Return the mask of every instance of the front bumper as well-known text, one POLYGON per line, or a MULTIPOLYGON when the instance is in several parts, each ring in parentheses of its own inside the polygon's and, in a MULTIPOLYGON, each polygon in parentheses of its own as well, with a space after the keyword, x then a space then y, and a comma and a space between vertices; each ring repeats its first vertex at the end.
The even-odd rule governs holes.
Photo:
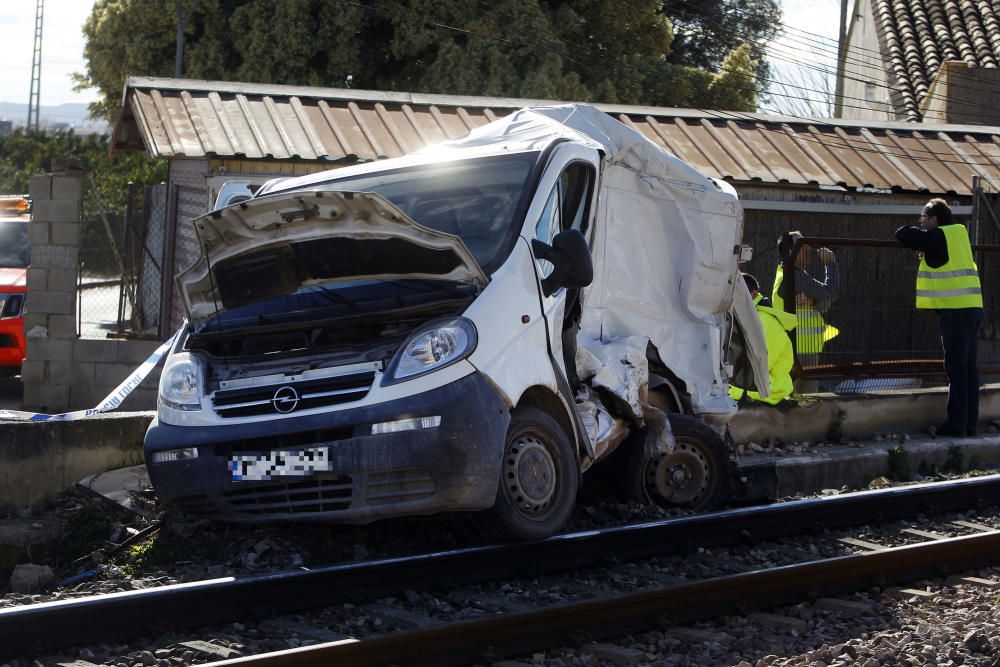
POLYGON ((212 427, 177 427, 153 421, 143 444, 149 475, 159 499, 190 512, 243 521, 294 520, 328 520, 345 523, 365 523, 382 518, 491 507, 495 499, 502 453, 509 417, 508 408, 482 376, 477 373, 425 393, 394 401, 290 419, 262 419, 256 422, 212 427), (263 452, 328 447, 332 471, 263 481, 232 481, 228 460, 233 453, 263 452), (441 416, 440 427, 371 436, 371 424, 423 416, 441 416), (197 446, 198 459, 151 464, 152 452, 197 446))
POLYGON ((25 356, 26 345, 24 337, 22 317, 0 319, 0 374, 16 374, 20 369, 25 356))

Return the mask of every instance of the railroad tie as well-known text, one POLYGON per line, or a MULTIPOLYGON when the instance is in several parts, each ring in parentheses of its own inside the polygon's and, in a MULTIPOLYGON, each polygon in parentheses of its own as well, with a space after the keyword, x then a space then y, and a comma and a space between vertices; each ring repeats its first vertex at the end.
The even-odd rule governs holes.
MULTIPOLYGON (((85 660, 75 659, 74 660, 58 661, 51 663, 44 663, 53 665, 53 667, 102 667, 99 665, 85 660)), ((35 664, 41 664, 40 662, 35 664)))
POLYGON ((515 613, 535 610, 537 608, 532 605, 516 601, 500 595, 480 594, 473 595, 468 594, 448 596, 450 599, 461 606, 471 607, 475 607, 484 611, 491 612, 491 607, 509 613, 515 613))
POLYGON ((991 589, 1000 588, 1000 580, 972 576, 954 575, 945 580, 945 585, 952 586, 965 584, 983 586, 991 589))
POLYGON ((885 550, 887 547, 875 543, 859 539, 847 537, 849 538, 838 538, 839 542, 852 546, 858 547, 872 552, 885 550))
POLYGON ((912 528, 905 528, 900 531, 901 532, 909 534, 929 540, 936 540, 947 539, 948 536, 940 533, 912 528))
POLYGON ((740 573, 752 571, 759 569, 755 566, 735 561, 736 559, 704 554, 699 554, 692 559, 693 561, 710 566, 713 568, 730 573, 740 573))
POLYGON ((689 641, 698 642, 709 642, 724 643, 733 637, 723 632, 710 631, 689 627, 674 627, 666 630, 666 633, 676 638, 689 641))
POLYGON ((280 617, 261 622, 258 627, 265 632, 273 633, 280 636, 290 634, 296 635, 301 638, 316 640, 322 642, 334 642, 348 640, 358 641, 356 639, 330 630, 285 618, 280 617))
POLYGON ((809 626, 807 621, 801 619, 783 615, 763 612, 754 612, 749 615, 748 618, 762 625, 786 629, 798 634, 806 633, 809 626))
POLYGON ((396 609, 386 605, 365 605, 365 610, 386 620, 390 621, 400 628, 406 630, 411 630, 426 629, 442 625, 441 621, 424 615, 400 609, 396 609))
POLYGON ((237 657, 241 655, 238 651, 214 644, 207 641, 199 640, 192 640, 190 641, 178 642, 179 645, 197 652, 209 655, 224 660, 233 657, 237 657))
POLYGON ((599 643, 595 643, 584 646, 584 649, 596 658, 600 660, 610 662, 619 667, 630 667, 648 661, 646 654, 639 650, 627 647, 611 644, 599 643))
POLYGON ((900 594, 912 597, 919 597, 928 598, 936 596, 938 593, 927 591, 922 589, 904 588, 897 591, 900 594))
POLYGON ((854 617, 874 613, 874 606, 865 603, 854 601, 844 600, 837 598, 819 598, 812 605, 819 609, 834 612, 845 617, 854 617))
POLYGON ((658 583, 665 586, 677 585, 690 581, 683 577, 670 574, 654 568, 630 564, 622 568, 623 573, 633 577, 647 579, 658 583))
POLYGON ((604 586, 599 584, 586 584, 573 580, 547 576, 539 579, 538 584, 543 587, 549 589, 557 589, 564 593, 575 595, 584 599, 591 599, 606 596, 614 592, 604 586))
POLYGON ((984 524, 963 520, 957 520, 950 522, 955 525, 983 532, 991 532, 997 529, 984 524))

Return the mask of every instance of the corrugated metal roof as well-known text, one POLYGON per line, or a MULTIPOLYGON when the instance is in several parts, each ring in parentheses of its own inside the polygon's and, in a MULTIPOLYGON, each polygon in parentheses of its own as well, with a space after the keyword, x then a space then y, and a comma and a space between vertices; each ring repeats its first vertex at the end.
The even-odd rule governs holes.
POLYGON ((930 90, 931 84, 943 62, 959 60, 976 67, 996 68, 1000 62, 1000 4, 995 0, 875 0, 873 8, 880 39, 886 55, 887 65, 908 119, 920 121, 920 107, 930 90))
MULTIPOLYGON (((114 131, 113 150, 143 148, 155 156, 170 156, 335 161, 395 157, 459 135, 525 106, 557 103, 552 101, 434 95, 150 78, 129 78, 125 92, 125 106, 114 131)), ((973 175, 996 179, 1000 173, 1000 128, 793 118, 760 114, 598 104, 601 108, 709 176, 737 182, 862 187, 970 195, 973 175)))

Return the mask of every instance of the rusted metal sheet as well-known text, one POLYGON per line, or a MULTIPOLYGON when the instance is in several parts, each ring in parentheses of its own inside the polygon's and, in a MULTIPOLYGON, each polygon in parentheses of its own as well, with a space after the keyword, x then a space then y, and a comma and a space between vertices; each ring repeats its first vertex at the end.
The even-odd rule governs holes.
MULTIPOLYGON (((114 131, 114 150, 135 149, 141 143, 150 155, 314 161, 368 160, 399 156, 462 134, 522 107, 556 103, 549 101, 435 95, 130 77, 126 89, 126 105, 114 131)), ((798 185, 834 185, 937 194, 971 195, 972 176, 996 177, 1000 170, 1000 127, 812 120, 758 114, 614 105, 596 105, 709 176, 739 183, 798 185)))

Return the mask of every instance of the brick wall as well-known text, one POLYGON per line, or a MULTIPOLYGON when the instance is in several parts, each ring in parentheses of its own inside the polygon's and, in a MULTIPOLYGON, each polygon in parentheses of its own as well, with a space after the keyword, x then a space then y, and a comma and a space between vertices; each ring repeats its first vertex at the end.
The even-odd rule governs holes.
MULTIPOLYGON (((82 199, 82 172, 68 171, 31 178, 29 188, 33 208, 29 231, 32 255, 32 262, 27 275, 27 311, 25 317, 27 357, 22 367, 25 409, 50 413, 94 407, 135 369, 159 344, 155 341, 107 340, 81 340, 77 338, 77 279, 79 252, 79 228, 82 199)), ((157 367, 123 404, 125 410, 154 409, 159 372, 157 367)))

